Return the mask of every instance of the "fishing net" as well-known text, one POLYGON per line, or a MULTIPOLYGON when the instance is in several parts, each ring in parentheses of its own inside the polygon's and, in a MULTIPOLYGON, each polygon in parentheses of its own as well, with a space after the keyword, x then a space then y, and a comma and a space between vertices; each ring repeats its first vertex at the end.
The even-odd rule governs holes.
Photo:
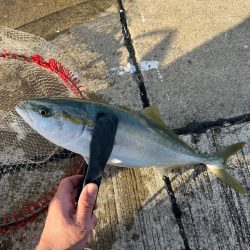
POLYGON ((69 58, 61 55, 57 48, 43 39, 33 35, 0 26, 0 144, 0 227, 9 227, 11 224, 24 223, 30 218, 46 207, 53 196, 60 179, 67 175, 71 175, 80 172, 82 169, 83 161, 82 157, 76 155, 49 142, 34 131, 19 117, 14 108, 20 100, 38 97, 72 97, 87 98, 77 78, 76 74, 69 70, 73 66, 69 58))

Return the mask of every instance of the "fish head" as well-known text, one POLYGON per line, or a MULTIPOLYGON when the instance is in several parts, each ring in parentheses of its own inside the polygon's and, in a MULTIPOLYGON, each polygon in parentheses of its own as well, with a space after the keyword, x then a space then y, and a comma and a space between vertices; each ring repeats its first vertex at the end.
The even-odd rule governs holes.
POLYGON ((19 103, 15 108, 18 114, 22 117, 25 122, 29 124, 31 128, 47 139, 53 143, 57 145, 65 148, 77 153, 76 150, 72 150, 73 145, 76 140, 85 133, 85 136, 90 136, 90 133, 86 135, 86 131, 93 131, 94 123, 86 119, 85 111, 81 108, 76 106, 77 105, 72 105, 68 102, 59 101, 55 99, 47 99, 43 98, 41 99, 34 99, 24 100, 19 103))

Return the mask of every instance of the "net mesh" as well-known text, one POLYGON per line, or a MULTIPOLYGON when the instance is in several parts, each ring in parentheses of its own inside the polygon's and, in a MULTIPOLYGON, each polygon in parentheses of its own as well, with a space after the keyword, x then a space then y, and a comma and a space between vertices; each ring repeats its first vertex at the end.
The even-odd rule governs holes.
POLYGON ((52 193, 59 181, 63 176, 77 173, 81 168, 83 162, 82 158, 49 142, 34 131, 18 116, 14 109, 17 104, 20 100, 37 97, 86 97, 79 89, 79 84, 75 74, 67 69, 74 68, 69 59, 62 56, 57 48, 43 39, 33 35, 0 26, 0 137, 0 225, 4 226, 20 221, 41 210, 46 207, 50 199, 53 195, 52 193))

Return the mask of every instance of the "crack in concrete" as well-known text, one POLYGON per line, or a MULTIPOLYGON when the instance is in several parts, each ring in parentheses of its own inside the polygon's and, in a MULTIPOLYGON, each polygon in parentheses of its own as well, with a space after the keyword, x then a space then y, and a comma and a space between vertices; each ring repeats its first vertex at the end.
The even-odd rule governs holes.
MULTIPOLYGON (((129 56, 131 63, 135 68, 135 70, 133 74, 135 78, 135 80, 139 88, 141 100, 143 105, 143 108, 150 106, 150 103, 147 95, 147 91, 144 83, 144 79, 138 62, 136 58, 135 52, 135 48, 134 48, 131 36, 127 23, 126 15, 122 0, 116 0, 118 1, 120 16, 120 21, 121 23, 124 40, 125 45, 129 53, 129 56)), ((163 178, 166 188, 171 200, 172 204, 172 209, 179 228, 180 235, 183 240, 184 244, 186 250, 190 250, 190 249, 184 227, 181 218, 181 210, 179 206, 176 201, 175 195, 173 190, 172 187, 170 179, 166 176, 163 176, 163 178)))

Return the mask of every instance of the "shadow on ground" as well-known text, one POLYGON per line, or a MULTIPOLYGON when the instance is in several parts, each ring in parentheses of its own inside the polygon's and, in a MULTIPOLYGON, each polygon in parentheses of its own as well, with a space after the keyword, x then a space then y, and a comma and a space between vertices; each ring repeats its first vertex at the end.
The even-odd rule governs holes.
POLYGON ((108 1, 98 0, 93 1, 89 0, 85 1, 81 0, 57 1, 51 1, 47 0, 39 1, 40 0, 34 1, 30 0, 23 2, 19 2, 15 0, 8 1, 2 1, 0 9, 0 22, 2 26, 10 27, 13 28, 40 36, 47 40, 55 38, 59 34, 73 27, 96 17, 112 6, 116 4, 115 0, 108 1))

